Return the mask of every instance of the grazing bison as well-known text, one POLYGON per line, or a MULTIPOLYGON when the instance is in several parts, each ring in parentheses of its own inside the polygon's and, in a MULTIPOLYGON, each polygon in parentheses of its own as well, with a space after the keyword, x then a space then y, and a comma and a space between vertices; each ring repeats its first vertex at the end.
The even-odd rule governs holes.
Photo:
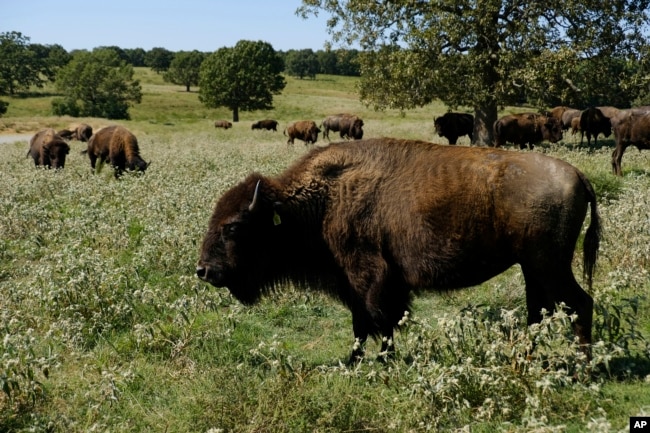
POLYGON ((554 143, 562 139, 562 130, 561 123, 555 118, 535 113, 519 113, 505 116, 497 120, 493 125, 495 141, 495 147, 499 147, 504 145, 509 142, 519 145, 522 150, 528 145, 531 150, 535 144, 537 144, 544 140, 554 143))
POLYGON ((31 139, 30 146, 27 155, 32 157, 36 166, 44 166, 48 168, 64 168, 66 157, 70 150, 69 146, 59 134, 53 129, 49 128, 38 131, 31 139))
POLYGON ((590 146, 591 136, 594 135, 594 144, 597 145, 597 137, 601 132, 605 137, 609 137, 611 134, 612 127, 610 119, 604 115, 602 111, 595 107, 590 107, 581 112, 580 118, 581 143, 582 145, 582 139, 586 134, 588 142, 588 146, 590 146))
POLYGON ((228 129, 232 127, 232 123, 228 121, 224 120, 218 120, 214 122, 215 129, 216 128, 221 128, 228 129))
POLYGON ((253 123, 251 127, 252 130, 261 129, 277 131, 278 122, 275 120, 269 119, 265 119, 253 123))
POLYGON ((627 112, 618 115, 614 123, 615 149, 612 154, 612 165, 613 173, 618 176, 622 176, 621 162, 623 154, 628 146, 632 145, 637 147, 639 150, 646 149, 650 149, 650 112, 627 110, 627 112))
POLYGON ((579 131, 580 133, 580 118, 578 117, 576 117, 571 120, 571 132, 572 136, 576 135, 579 131))
POLYGON ((343 114, 331 115, 324 119, 321 126, 323 129, 323 137, 329 139, 329 131, 339 132, 342 139, 346 138, 355 139, 362 139, 363 135, 363 120, 357 116, 352 114, 342 113, 343 114))
POLYGON ((87 151, 92 169, 94 170, 98 159, 102 163, 109 162, 115 168, 115 177, 118 179, 125 169, 144 172, 147 168, 149 164, 141 158, 137 138, 130 131, 123 127, 118 125, 103 127, 95 133, 88 142, 87 151))
POLYGON ((289 137, 287 144, 294 144, 294 139, 302 140, 306 145, 311 144, 316 144, 320 130, 314 121, 308 120, 304 120, 302 121, 297 121, 290 124, 287 127, 283 132, 284 135, 289 137))
POLYGON ((80 124, 73 129, 65 129, 58 132, 61 137, 68 140, 75 140, 83 142, 87 142, 93 134, 93 130, 91 126, 86 124, 80 124))
POLYGON ((434 126, 436 131, 439 136, 447 138, 450 145, 455 145, 460 136, 467 135, 471 141, 473 138, 474 118, 471 114, 449 112, 441 116, 434 119, 434 126))
POLYGON ((550 110, 546 116, 555 118, 561 122, 563 130, 567 130, 571 127, 572 119, 580 117, 581 111, 567 106, 557 106, 550 110))
POLYGON ((573 328, 583 346, 591 343, 592 299, 577 283, 571 268, 574 251, 589 205, 591 209, 591 223, 584 236, 584 274, 590 287, 596 259, 600 232, 594 189, 582 173, 566 162, 537 153, 510 152, 502 149, 447 146, 418 141, 385 138, 339 143, 312 150, 278 176, 268 177, 255 172, 223 194, 216 204, 201 246, 196 275, 216 287, 225 287, 243 304, 252 304, 289 281, 301 287, 324 290, 339 299, 351 310, 355 344, 349 361, 353 362, 363 354, 363 343, 370 337, 386 336, 381 350, 391 349, 387 343, 411 302, 413 293, 424 289, 449 290, 477 285, 519 263, 525 280, 529 324, 541 321, 541 309, 553 311, 557 303, 564 302, 578 315, 573 328))

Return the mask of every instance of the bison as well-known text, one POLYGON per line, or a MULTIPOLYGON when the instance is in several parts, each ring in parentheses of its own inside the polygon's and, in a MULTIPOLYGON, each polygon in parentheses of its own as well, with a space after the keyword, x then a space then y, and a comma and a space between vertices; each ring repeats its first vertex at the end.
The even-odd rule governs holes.
POLYGON ((404 313, 410 309, 412 294, 422 290, 451 290, 480 284, 519 262, 524 275, 529 324, 541 321, 543 308, 551 312, 562 301, 578 314, 573 329, 586 351, 591 341, 592 300, 575 279, 572 269, 574 250, 590 205, 590 224, 583 239, 583 271, 590 288, 599 245, 600 224, 595 193, 588 179, 571 164, 542 154, 511 152, 503 149, 447 146, 420 141, 381 138, 339 143, 313 149, 282 173, 271 178, 255 172, 220 196, 215 207, 202 242, 196 272, 198 278, 217 287, 227 287, 233 296, 244 304, 254 304, 262 296, 290 281, 303 288, 320 289, 334 296, 351 310, 355 343, 349 361, 353 362, 363 355, 363 343, 370 337, 383 336, 382 350, 392 350, 389 342, 404 313))
POLYGON ((331 115, 324 119, 321 125, 323 129, 323 137, 329 139, 329 131, 339 132, 342 139, 346 138, 355 139, 362 139, 363 135, 363 130, 362 128, 364 124, 363 120, 357 116, 352 114, 342 113, 343 114, 331 115))
POLYGON ((595 107, 589 107, 581 113, 580 117, 581 145, 582 143, 582 139, 586 134, 588 142, 588 146, 590 146, 591 136, 594 135, 594 144, 597 145, 597 136, 601 133, 606 137, 610 137, 612 127, 610 119, 604 115, 602 111, 595 107))
POLYGON ((308 120, 304 120, 302 121, 297 121, 290 124, 287 127, 283 132, 284 135, 289 137, 287 144, 294 144, 294 139, 302 140, 306 145, 311 144, 316 144, 320 130, 314 121, 308 120))
POLYGON ((626 112, 618 115, 615 120, 614 125, 615 148, 612 154, 612 169, 614 174, 618 176, 622 176, 621 162, 623 154, 628 146, 632 145, 637 147, 639 150, 646 149, 650 149, 650 112, 645 112, 641 110, 626 110, 626 112))
POLYGON ((69 146, 59 134, 52 128, 48 128, 39 131, 30 139, 30 146, 27 155, 32 157, 36 166, 44 166, 48 168, 64 168, 66 158, 70 150, 69 146))
POLYGON ((261 129, 277 131, 278 122, 275 120, 269 119, 265 119, 253 123, 251 126, 251 130, 261 129))
POLYGON ((447 138, 450 145, 455 145, 460 136, 467 135, 472 142, 473 138, 474 118, 471 114, 448 112, 441 116, 434 119, 434 126, 436 131, 439 136, 447 138))
POLYGON ((122 126, 117 125, 113 125, 102 128, 93 134, 88 143, 86 151, 89 157, 91 166, 93 170, 96 168, 96 162, 99 158, 100 163, 110 162, 115 171, 115 177, 118 179, 125 170, 139 171, 144 172, 147 168, 149 164, 141 158, 137 139, 134 134, 122 126))
POLYGON ((562 139, 562 131, 561 122, 553 117, 549 117, 536 113, 522 113, 508 115, 501 118, 496 121, 493 126, 495 140, 494 147, 499 147, 509 142, 519 145, 522 150, 528 145, 531 150, 535 144, 537 144, 544 140, 554 143, 562 139))
POLYGON ((580 117, 581 111, 577 109, 566 106, 557 106, 552 109, 546 113, 546 116, 555 118, 561 122, 562 128, 564 130, 568 130, 571 126, 573 119, 580 117))
POLYGON ((215 128, 221 128, 228 129, 232 127, 232 123, 228 121, 224 120, 216 120, 214 123, 215 128))
POLYGON ((93 130, 91 126, 86 124, 80 124, 73 129, 65 129, 58 132, 61 137, 67 140, 75 140, 83 142, 87 142, 93 134, 93 130))

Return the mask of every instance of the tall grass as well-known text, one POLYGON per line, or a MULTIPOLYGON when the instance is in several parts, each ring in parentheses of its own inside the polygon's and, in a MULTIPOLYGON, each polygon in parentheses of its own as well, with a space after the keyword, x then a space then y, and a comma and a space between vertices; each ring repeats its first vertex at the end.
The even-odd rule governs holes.
MULTIPOLYGON (((585 361, 570 332, 571 318, 561 308, 537 326, 526 327, 523 279, 517 266, 478 287, 446 294, 428 294, 420 297, 395 338, 396 358, 380 361, 379 344, 369 343, 367 358, 353 368, 342 365, 352 343, 350 312, 321 294, 288 287, 254 307, 244 308, 226 292, 203 284, 193 274, 199 246, 216 198, 251 171, 276 174, 306 150, 302 143, 289 147, 281 132, 251 131, 250 121, 272 116, 283 123, 300 118, 318 119, 337 111, 355 111, 364 115, 366 137, 390 135, 434 140, 431 118, 445 111, 440 104, 403 114, 363 108, 352 96, 353 80, 321 76, 317 80, 291 80, 272 113, 248 113, 230 130, 215 130, 210 120, 227 117, 228 112, 202 109, 194 94, 159 83, 144 82, 145 98, 124 124, 138 135, 143 157, 154 162, 144 176, 130 174, 116 182, 109 167, 93 175, 81 143, 74 142, 64 171, 36 169, 26 155, 27 141, 4 144, 0 172, 0 381, 0 431, 41 432, 132 431, 200 432, 477 431, 617 431, 625 428, 631 415, 650 414, 649 308, 650 208, 650 155, 629 150, 624 157, 624 179, 610 175, 610 147, 588 150, 567 142, 535 149, 578 165, 592 180, 598 193, 604 233, 593 293, 595 306, 593 361, 585 361)), ((34 98, 34 117, 28 115, 31 98, 26 98, 21 109, 0 121, 18 131, 76 122, 40 113, 41 98, 34 98)), ((576 252, 575 274, 580 275, 581 251, 576 252)), ((95 127, 108 123, 102 119, 83 119, 95 127)))

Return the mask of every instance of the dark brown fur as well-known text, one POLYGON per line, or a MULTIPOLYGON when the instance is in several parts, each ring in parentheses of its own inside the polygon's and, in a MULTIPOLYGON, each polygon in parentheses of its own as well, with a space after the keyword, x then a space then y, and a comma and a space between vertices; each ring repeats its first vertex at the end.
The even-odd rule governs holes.
POLYGON ((70 150, 69 146, 59 134, 54 129, 48 128, 39 131, 30 139, 30 146, 27 155, 32 157, 36 166, 44 166, 50 168, 64 168, 66 157, 70 150))
POLYGON ((278 122, 276 120, 270 119, 265 119, 253 123, 251 127, 252 130, 261 129, 277 131, 278 122))
POLYGON ((289 137, 287 144, 294 144, 294 139, 300 139, 307 145, 316 143, 318 138, 318 134, 321 130, 317 126, 315 122, 310 120, 304 120, 302 121, 297 121, 288 125, 286 129, 283 132, 284 135, 289 137))
MULTIPOLYGON (((519 262, 525 279, 529 324, 541 321, 541 308, 553 311, 557 303, 564 302, 579 315, 574 327, 582 345, 591 343, 592 299, 575 280, 572 270, 574 251, 589 205, 592 219, 584 240, 584 271, 590 287, 596 259, 600 232, 595 193, 584 175, 568 163, 537 153, 522 153, 490 148, 444 146, 424 142, 383 138, 331 144, 327 147, 315 148, 276 178, 255 173, 223 194, 216 205, 201 247, 196 276, 217 287, 225 287, 244 304, 253 304, 265 293, 290 280, 305 288, 326 290, 343 302, 352 312, 354 336, 361 344, 370 336, 391 337, 405 311, 410 309, 412 293, 423 289, 448 290, 478 285, 519 262)), ((352 351, 351 362, 363 353, 360 348, 352 351)))
POLYGON ((554 143, 562 139, 562 129, 561 122, 555 118, 536 113, 521 113, 515 114, 507 115, 497 120, 494 124, 494 130, 495 146, 499 147, 504 145, 508 142, 519 145, 522 150, 527 146, 532 149, 534 145, 546 140, 554 143))
POLYGON ((218 120, 214 122, 215 129, 216 128, 221 128, 228 129, 232 127, 232 123, 228 121, 224 120, 218 120))
POLYGON ((552 117, 560 121, 562 125, 562 130, 568 130, 571 126, 572 119, 580 116, 581 112, 580 110, 566 106, 557 106, 552 109, 546 114, 548 117, 552 117))
POLYGON ((340 113, 342 114, 333 115, 326 117, 323 121, 321 126, 323 129, 323 137, 329 139, 329 131, 339 132, 342 139, 362 139, 364 133, 362 128, 364 124, 363 120, 356 115, 345 113, 340 113))
POLYGON ((581 112, 580 118, 581 143, 582 145, 582 139, 586 134, 589 147, 590 145, 592 134, 594 138, 594 145, 597 145, 597 136, 602 133, 605 137, 609 137, 611 134, 612 127, 610 119, 604 115, 602 111, 595 107, 590 107, 581 112))
POLYGON ((615 141, 616 142, 615 149, 612 154, 612 170, 615 175, 622 176, 622 172, 621 165, 622 157, 627 147, 632 145, 637 147, 639 150, 646 149, 650 149, 650 113, 642 110, 627 110, 623 113, 621 113, 613 120, 615 141))
POLYGON ((88 142, 87 152, 89 157, 92 169, 96 169, 96 161, 104 162, 108 162, 115 168, 115 177, 117 178, 122 174, 124 170, 145 171, 149 165, 141 158, 137 138, 132 133, 122 126, 114 125, 99 129, 91 138, 88 142))
POLYGON ((447 138, 450 145, 456 145, 459 137, 467 135, 471 141, 473 140, 474 118, 471 114, 449 112, 441 116, 434 119, 434 126, 438 135, 447 138))
POLYGON ((73 129, 65 129, 58 132, 61 137, 67 140, 75 140, 83 142, 87 142, 93 134, 93 130, 91 126, 87 124, 80 124, 73 129))

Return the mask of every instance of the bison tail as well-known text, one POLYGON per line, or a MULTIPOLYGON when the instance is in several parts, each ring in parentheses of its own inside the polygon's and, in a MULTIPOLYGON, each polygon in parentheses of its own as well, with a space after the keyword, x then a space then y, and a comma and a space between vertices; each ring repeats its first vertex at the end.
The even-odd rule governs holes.
POLYGON ((593 276, 595 270, 601 235, 601 226, 600 219, 597 207, 596 195, 590 182, 581 174, 582 181, 589 195, 589 199, 591 211, 591 219, 590 224, 586 232, 583 244, 583 275, 586 279, 589 290, 592 288, 593 276))

